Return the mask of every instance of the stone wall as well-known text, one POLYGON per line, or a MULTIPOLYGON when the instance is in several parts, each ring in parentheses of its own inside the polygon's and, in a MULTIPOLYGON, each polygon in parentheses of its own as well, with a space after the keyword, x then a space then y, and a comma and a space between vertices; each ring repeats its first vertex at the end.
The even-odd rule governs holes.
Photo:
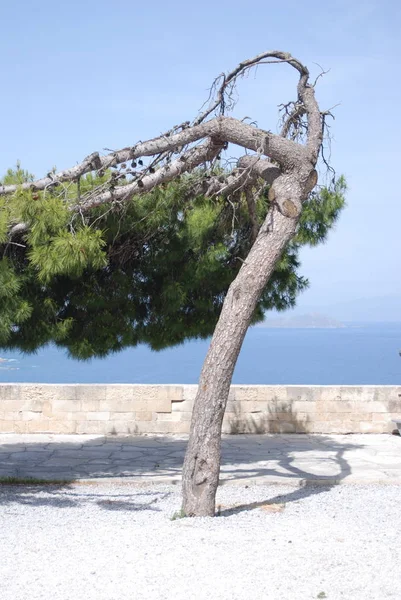
MULTIPOLYGON (((0 432, 37 433, 85 433, 100 434, 155 433, 188 433, 192 408, 197 389, 197 385, 109 385, 0 384, 0 432)), ((401 387, 387 386, 232 386, 223 425, 223 432, 230 433, 383 433, 395 430, 392 418, 401 416, 401 387)))

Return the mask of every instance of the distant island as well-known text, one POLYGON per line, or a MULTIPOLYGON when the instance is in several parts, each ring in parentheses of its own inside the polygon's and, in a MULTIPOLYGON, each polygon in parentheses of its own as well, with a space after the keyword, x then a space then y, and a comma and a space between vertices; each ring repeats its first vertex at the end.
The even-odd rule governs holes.
POLYGON ((343 328, 347 326, 344 323, 323 315, 316 313, 301 315, 277 318, 269 318, 259 325, 259 326, 267 328, 343 328))

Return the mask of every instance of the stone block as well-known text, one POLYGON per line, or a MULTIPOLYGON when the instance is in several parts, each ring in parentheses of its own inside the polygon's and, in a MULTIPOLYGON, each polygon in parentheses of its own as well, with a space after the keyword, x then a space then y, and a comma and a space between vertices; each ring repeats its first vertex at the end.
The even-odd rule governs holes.
POLYGON ((167 398, 162 398, 164 399, 159 398, 155 403, 151 402, 152 411, 159 413, 171 413, 172 411, 172 401, 167 398))
POLYGON ((81 412, 81 403, 78 398, 68 400, 58 399, 54 400, 51 404, 51 408, 52 414, 58 413, 77 412, 81 412))
POLYGON ((309 404, 313 404, 319 396, 319 389, 314 386, 286 386, 286 399, 294 404, 296 402, 300 402, 309 404))
POLYGON ((72 423, 63 420, 59 421, 41 420, 35 420, 31 421, 25 421, 26 429, 26 433, 61 433, 65 431, 59 431, 62 427, 68 430, 68 423, 72 423))
POLYGON ((238 432, 234 424, 231 423, 231 421, 223 421, 222 428, 222 433, 225 434, 233 434, 238 433, 238 432))
POLYGON ((310 401, 298 400, 294 400, 291 405, 292 411, 296 416, 299 412, 305 413, 309 413, 314 415, 315 414, 317 409, 316 402, 310 401))
POLYGON ((51 417, 52 420, 61 421, 59 420, 74 421, 79 422, 86 421, 86 417, 87 413, 82 411, 78 412, 61 412, 53 413, 51 417))
POLYGON ((192 412, 194 404, 194 400, 184 400, 180 402, 172 402, 172 412, 192 412))
POLYGON ((148 422, 153 420, 155 414, 150 411, 140 411, 135 413, 134 413, 136 422, 137 421, 144 421, 148 422))
POLYGON ((132 387, 133 400, 142 400, 153 401, 158 399, 162 393, 161 394, 160 388, 165 386, 149 385, 136 385, 132 387))
POLYGON ((267 404, 265 401, 251 400, 248 400, 239 402, 240 408, 240 412, 244 414, 249 413, 267 413, 267 404))
POLYGON ((106 421, 84 421, 76 423, 76 434, 97 434, 101 435, 106 433, 106 427, 110 424, 106 421))
POLYGON ((244 418, 245 424, 245 433, 255 433, 259 434, 268 433, 270 430, 270 422, 266 414, 260 413, 250 414, 244 418))
POLYGON ((21 386, 17 384, 0 384, 0 406, 3 401, 18 401, 20 398, 20 394, 21 386))
POLYGON ((374 399, 376 401, 383 402, 388 405, 391 400, 396 401, 401 399, 401 387, 393 386, 378 386, 375 388, 374 399))
POLYGON ((76 396, 77 401, 79 401, 82 411, 92 411, 101 410, 100 406, 100 402, 104 402, 106 399, 106 385, 99 385, 94 384, 90 385, 77 385, 76 396))
POLYGON ((114 406, 122 404, 120 403, 128 404, 132 402, 134 398, 134 387, 131 385, 106 385, 105 388, 105 398, 99 398, 100 402, 100 410, 102 410, 102 405, 104 405, 104 400, 106 400, 108 404, 108 410, 115 410, 114 406))
POLYGON ((22 410, 18 411, 11 411, 3 412, 1 416, 0 414, 0 419, 8 420, 11 421, 18 420, 22 420, 22 410))
POLYGON ((163 399, 167 397, 170 401, 175 402, 180 402, 184 400, 183 391, 183 386, 175 385, 166 385, 164 386, 160 386, 159 391, 159 395, 158 393, 159 398, 163 399))
POLYGON ((326 421, 315 421, 314 424, 313 429, 308 432, 319 433, 333 433, 332 428, 333 430, 332 424, 326 421))
POLYGON ((322 386, 319 391, 319 393, 316 400, 320 402, 335 401, 341 401, 342 395, 342 390, 341 386, 322 386))
POLYGON ((46 401, 52 404, 55 401, 72 401, 76 399, 76 386, 51 384, 22 384, 20 390, 20 398, 23 404, 24 409, 29 410, 41 410, 42 403, 46 401))
POLYGON ((140 411, 148 411, 162 413, 172 413, 172 402, 167 398, 159 398, 151 401, 143 400, 134 400, 133 409, 135 412, 140 411))
POLYGON ((292 405, 292 401, 287 399, 272 398, 271 400, 267 402, 267 410, 269 414, 273 414, 277 412, 286 412, 291 415, 293 411, 292 405))
POLYGON ((110 400, 99 401, 99 409, 102 413, 103 411, 110 412, 118 412, 123 413, 130 412, 134 412, 134 403, 133 399, 129 400, 122 400, 108 401, 110 400))
POLYGON ((375 386, 341 386, 341 398, 344 400, 367 402, 375 400, 375 386))
POLYGON ((226 412, 229 412, 240 413, 241 409, 241 403, 234 400, 228 400, 227 404, 226 405, 226 412))
POLYGON ((25 421, 42 420, 43 420, 43 415, 39 412, 22 410, 19 414, 21 419, 25 421))
POLYGON ((159 432, 155 429, 156 422, 153 420, 151 421, 136 421, 135 424, 137 429, 136 432, 138 434, 151 433, 155 433, 159 432))
POLYGON ((190 421, 192 416, 192 412, 173 412, 171 413, 156 413, 155 415, 156 419, 154 420, 158 421, 171 422, 171 423, 175 422, 184 421, 190 421))
POLYGON ((243 401, 258 401, 258 387, 246 386, 234 386, 231 388, 234 393, 235 400, 238 402, 243 401))
POLYGON ((135 421, 137 417, 135 416, 138 414, 132 411, 128 411, 130 412, 109 412, 109 420, 112 421, 135 421))
POLYGON ((244 419, 233 413, 226 413, 226 414, 223 420, 222 432, 225 433, 235 434, 239 433, 245 433, 246 424, 244 419))
POLYGON ((386 404, 390 413, 391 411, 392 413, 397 412, 401 414, 401 397, 398 397, 394 398, 389 398, 386 404))
POLYGON ((350 419, 346 420, 336 419, 338 420, 333 420, 315 421, 311 430, 308 424, 305 427, 309 432, 327 434, 336 434, 355 433, 360 431, 355 425, 354 421, 350 419))
POLYGON ((360 421, 359 424, 359 432, 362 433, 384 433, 386 429, 383 423, 370 421, 360 421))
POLYGON ((353 402, 341 398, 337 400, 318 400, 316 403, 316 409, 318 413, 322 413, 326 414, 331 413, 351 413, 355 410, 355 406, 353 402))
POLYGON ((44 400, 42 404, 42 410, 41 412, 44 417, 51 417, 53 413, 53 409, 52 402, 48 400, 44 400))
POLYGON ((355 412, 364 413, 385 413, 389 411, 388 407, 385 402, 375 401, 355 401, 355 412))
POLYGON ((110 418, 110 412, 106 411, 102 412, 99 411, 95 412, 87 412, 86 415, 86 420, 89 421, 108 421, 110 418))
POLYGON ((287 386, 258 386, 258 399, 262 401, 264 400, 269 403, 274 403, 283 402, 288 403, 292 402, 288 400, 287 391, 287 386))
POLYGON ((66 421, 62 420, 64 421, 55 421, 51 423, 52 427, 51 428, 51 433, 58 434, 72 434, 76 433, 77 423, 76 421, 66 421))
MULTIPOLYGON (((137 399, 132 401, 130 405, 130 410, 134 412, 152 411, 154 403, 146 400, 144 400, 137 399)), ((125 402, 126 406, 128 406, 127 402, 126 404, 125 402)), ((114 409, 118 411, 118 408, 114 409)))
POLYGON ((296 427, 294 423, 281 421, 268 421, 266 424, 266 433, 296 433, 296 427))
POLYGON ((29 421, 16 420, 14 421, 10 421, 13 427, 13 433, 19 434, 28 433, 29 433, 29 431, 28 427, 29 421))
POLYGON ((192 418, 192 412, 182 412, 181 414, 180 412, 181 420, 181 421, 186 422, 190 422, 192 418))
POLYGON ((20 401, 21 409, 33 411, 40 413, 44 412, 43 411, 45 406, 47 413, 52 412, 52 406, 53 400, 43 399, 29 399, 31 400, 20 401))
POLYGON ((267 415, 269 420, 272 421, 291 421, 295 418, 292 412, 285 411, 281 412, 277 411, 278 412, 272 412, 268 411, 267 415))
MULTIPOLYGON (((377 413, 371 413, 371 419, 367 419, 375 423, 386 423, 390 422, 393 417, 392 418, 391 413, 379 413, 375 412, 377 413)), ((366 419, 361 419, 361 421, 365 420, 366 422, 366 419)), ((365 413, 364 418, 366 415, 365 413)))
POLYGON ((197 393, 198 387, 197 385, 184 385, 183 388, 183 399, 186 401, 194 401, 197 393))
MULTIPOLYGON (((345 413, 339 411, 335 412, 325 412, 319 411, 315 414, 314 419, 318 422, 322 422, 324 421, 329 422, 333 422, 338 421, 340 422, 345 420, 350 421, 355 419, 355 413, 349 412, 343 412, 345 413)), ((363 419, 366 419, 366 413, 362 414, 363 419)), ((358 415, 359 417, 359 412, 358 415)))
POLYGON ((1 411, 7 415, 14 412, 18 412, 22 410, 22 405, 21 401, 17 399, 17 400, 13 399, 15 400, 1 400, 0 403, 1 411))
POLYGON ((12 433, 14 430, 14 425, 13 421, 4 420, 0 420, 0 432, 3 433, 12 433))
POLYGON ((156 413, 156 421, 161 422, 159 421, 174 423, 172 422, 177 422, 181 421, 181 414, 183 413, 177 412, 173 412, 169 413, 156 413))
POLYGON ((356 412, 356 411, 348 415, 348 418, 355 422, 362 421, 372 421, 373 419, 373 413, 369 412, 356 412))
POLYGON ((101 410, 100 405, 100 399, 81 398, 81 406, 80 410, 83 412, 93 412, 101 410))
POLYGON ((103 423, 104 429, 104 433, 109 434, 130 434, 135 435, 143 432, 140 430, 141 424, 136 421, 112 421, 103 423))

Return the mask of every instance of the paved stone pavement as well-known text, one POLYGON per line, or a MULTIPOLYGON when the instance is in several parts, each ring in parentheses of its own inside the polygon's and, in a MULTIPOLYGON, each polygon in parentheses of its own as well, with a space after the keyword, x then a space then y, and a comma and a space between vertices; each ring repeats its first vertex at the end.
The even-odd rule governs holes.
MULTIPOLYGON (((223 435, 221 479, 226 482, 239 483, 309 483, 384 483, 401 484, 401 437, 393 435, 290 435, 253 435, 223 435)), ((50 480, 85 480, 108 481, 112 478, 125 478, 131 482, 146 483, 174 483, 180 480, 181 469, 188 436, 124 436, 25 434, 0 434, 0 478, 12 476, 20 478, 32 477, 50 480)))

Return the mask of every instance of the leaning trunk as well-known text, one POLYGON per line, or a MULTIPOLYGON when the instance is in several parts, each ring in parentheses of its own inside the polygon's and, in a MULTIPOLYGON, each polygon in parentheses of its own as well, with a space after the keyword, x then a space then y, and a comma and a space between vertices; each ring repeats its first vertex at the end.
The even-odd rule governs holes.
MULTIPOLYGON (((284 249, 295 233, 301 206, 300 197, 296 193, 297 198, 291 202, 296 212, 290 216, 285 216, 276 208, 271 209, 246 260, 228 290, 201 373, 192 416, 190 435, 183 468, 183 510, 186 516, 213 516, 215 512, 215 497, 219 481, 222 423, 230 388, 233 373, 243 341, 262 293, 284 249)), ((284 196, 288 199, 288 180, 284 196)))

